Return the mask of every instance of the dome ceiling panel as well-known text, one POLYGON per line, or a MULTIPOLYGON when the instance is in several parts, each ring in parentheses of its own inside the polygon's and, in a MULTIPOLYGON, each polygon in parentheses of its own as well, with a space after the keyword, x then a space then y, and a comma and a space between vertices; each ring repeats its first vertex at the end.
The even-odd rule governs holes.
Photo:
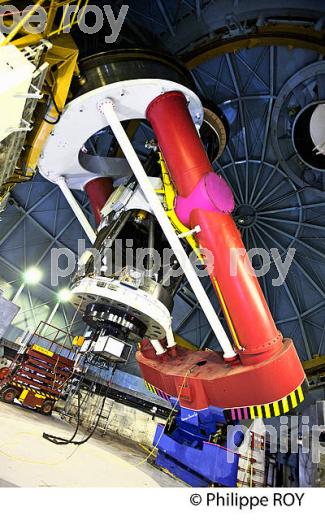
MULTIPOLYGON (((279 275, 272 259, 269 274, 259 280, 280 329, 284 335, 293 337, 301 357, 305 359, 317 353, 325 354, 325 275, 324 268, 325 252, 324 235, 325 217, 324 176, 308 168, 292 154, 292 128, 298 109, 325 97, 324 65, 323 58, 318 52, 306 48, 302 41, 301 48, 275 45, 245 48, 208 59, 196 59, 201 63, 192 70, 200 96, 220 109, 225 115, 229 124, 229 140, 226 150, 214 166, 232 186, 236 200, 234 216, 248 248, 264 247, 268 253, 273 248, 277 248, 283 261, 290 246, 296 250, 286 283, 277 288, 272 285, 272 279, 279 275), (306 78, 304 70, 310 66, 315 67, 314 76, 306 78)), ((204 44, 215 46, 217 54, 220 45, 231 44, 232 39, 254 37, 258 30, 251 20, 258 14, 268 17, 281 18, 306 15, 307 21, 303 30, 313 26, 324 9, 320 2, 310 0, 307 10, 304 2, 297 0, 293 3, 285 0, 270 3, 264 0, 239 3, 233 17, 234 3, 229 1, 217 2, 186 0, 149 0, 142 2, 131 0, 125 28, 135 27, 135 34, 141 34, 141 46, 146 39, 183 57, 204 44)), ((17 186, 12 199, 22 207, 9 206, 2 216, 3 226, 0 232, 0 264, 10 278, 10 259, 1 264, 1 256, 14 245, 22 248, 16 257, 24 258, 24 248, 22 220, 29 219, 38 223, 32 233, 45 235, 39 243, 43 248, 42 270, 49 270, 48 240, 53 246, 62 245, 76 251, 76 243, 84 234, 69 208, 61 198, 56 187, 37 176, 33 182, 17 186), (8 242, 10 226, 18 238, 15 244, 8 242)), ((193 295, 185 283, 176 298, 174 323, 178 333, 203 346, 218 346, 193 295)), ((145 159, 144 141, 153 137, 147 123, 142 122, 134 138, 135 149, 145 159)), ((82 55, 101 50, 98 36, 91 36, 82 48, 83 41, 79 41, 82 55)), ((87 216, 91 218, 83 193, 75 193, 87 216)), ((48 296, 45 287, 50 285, 47 278, 41 287, 44 291, 44 302, 48 296)), ((259 267, 259 258, 254 256, 254 266, 259 267)), ((49 300, 55 293, 49 288, 49 300)), ((66 313, 71 311, 69 306, 65 306, 66 313)))
MULTIPOLYGON (((277 249, 283 263, 290 247, 294 250, 293 260, 287 276, 280 287, 271 284, 279 276, 274 259, 270 256, 270 271, 259 280, 276 321, 283 334, 293 334, 301 358, 306 359, 320 351, 324 354, 324 343, 321 332, 325 325, 325 255, 325 195, 313 185, 305 185, 303 189, 295 182, 297 176, 288 174, 288 168, 274 144, 274 111, 282 91, 293 101, 282 108, 280 124, 289 125, 292 106, 298 103, 302 107, 319 97, 318 85, 320 77, 310 78, 301 86, 305 68, 321 72, 325 67, 321 56, 313 51, 302 49, 289 49, 283 46, 274 46, 249 49, 216 57, 196 67, 193 72, 197 83, 208 100, 224 112, 229 122, 229 141, 224 153, 214 165, 229 183, 234 191, 236 202, 234 217, 248 249, 263 247, 270 255, 273 248, 277 249), (231 78, 232 83, 227 94, 223 78, 231 78), (290 86, 296 83, 302 88, 296 88, 297 96, 290 92, 290 86), (208 75, 209 81, 208 91, 203 86, 208 75), (293 84, 291 78, 298 78, 293 84)), ((261 267, 261 257, 255 256, 252 263, 257 270, 261 267)))

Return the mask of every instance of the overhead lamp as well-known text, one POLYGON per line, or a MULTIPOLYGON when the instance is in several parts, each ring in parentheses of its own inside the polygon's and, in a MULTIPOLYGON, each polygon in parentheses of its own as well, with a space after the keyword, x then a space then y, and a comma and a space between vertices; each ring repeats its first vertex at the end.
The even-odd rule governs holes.
POLYGON ((64 288, 60 290, 58 294, 58 300, 61 302, 68 302, 71 298, 72 293, 71 293, 70 289, 66 288, 64 288))
POLYGON ((43 276, 41 270, 34 266, 33 266, 31 267, 30 267, 24 272, 23 277, 24 282, 29 285, 35 285, 39 283, 43 276))

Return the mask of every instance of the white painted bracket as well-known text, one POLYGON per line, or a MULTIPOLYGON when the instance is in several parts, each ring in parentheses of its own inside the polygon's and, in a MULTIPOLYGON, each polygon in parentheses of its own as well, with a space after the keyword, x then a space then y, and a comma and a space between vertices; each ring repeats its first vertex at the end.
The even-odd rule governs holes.
POLYGON ((201 230, 200 226, 198 225, 194 228, 192 229, 177 235, 180 238, 184 238, 200 232, 201 230))
POLYGON ((87 219, 79 205, 68 186, 64 177, 60 176, 57 180, 57 183, 61 190, 67 201, 84 230, 92 244, 96 241, 96 234, 94 230, 87 219))

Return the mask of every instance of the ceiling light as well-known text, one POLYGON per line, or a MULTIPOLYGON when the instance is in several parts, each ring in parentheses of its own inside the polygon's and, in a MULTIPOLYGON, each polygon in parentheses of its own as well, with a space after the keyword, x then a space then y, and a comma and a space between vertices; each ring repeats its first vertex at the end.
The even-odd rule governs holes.
POLYGON ((36 267, 31 267, 27 269, 23 275, 24 282, 27 284, 31 285, 35 285, 39 283, 42 278, 42 272, 36 267))
POLYGON ((58 294, 58 300, 61 302, 68 302, 71 298, 72 293, 71 293, 70 289, 66 288, 64 288, 60 290, 58 294))

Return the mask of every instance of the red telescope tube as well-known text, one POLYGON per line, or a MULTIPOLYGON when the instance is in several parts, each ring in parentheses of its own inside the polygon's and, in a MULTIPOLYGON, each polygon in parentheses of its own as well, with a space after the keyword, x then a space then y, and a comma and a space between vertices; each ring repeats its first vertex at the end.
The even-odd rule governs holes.
POLYGON ((112 179, 107 177, 99 177, 91 180, 86 183, 83 190, 87 193, 92 210, 96 221, 96 225, 98 226, 100 222, 102 217, 100 212, 113 190, 112 179))
POLYGON ((250 264, 239 232, 230 214, 231 208, 229 204, 229 187, 219 184, 224 181, 214 173, 212 177, 219 178, 214 194, 218 193, 218 185, 225 194, 224 198, 216 196, 210 202, 211 190, 207 188, 213 168, 207 156, 188 109, 185 96, 180 92, 173 91, 161 95, 151 102, 147 110, 147 118, 152 125, 167 166, 178 193, 178 200, 176 204, 176 212, 181 220, 192 228, 199 225, 201 230, 198 234, 199 244, 212 252, 214 259, 214 269, 211 277, 213 282, 215 277, 219 286, 242 348, 239 354, 244 364, 255 364, 269 358, 281 349, 283 339, 275 324, 257 279, 247 268, 250 264), (235 255, 232 259, 233 266, 231 271, 231 255, 235 255), (181 211, 177 212, 178 205, 181 211))

